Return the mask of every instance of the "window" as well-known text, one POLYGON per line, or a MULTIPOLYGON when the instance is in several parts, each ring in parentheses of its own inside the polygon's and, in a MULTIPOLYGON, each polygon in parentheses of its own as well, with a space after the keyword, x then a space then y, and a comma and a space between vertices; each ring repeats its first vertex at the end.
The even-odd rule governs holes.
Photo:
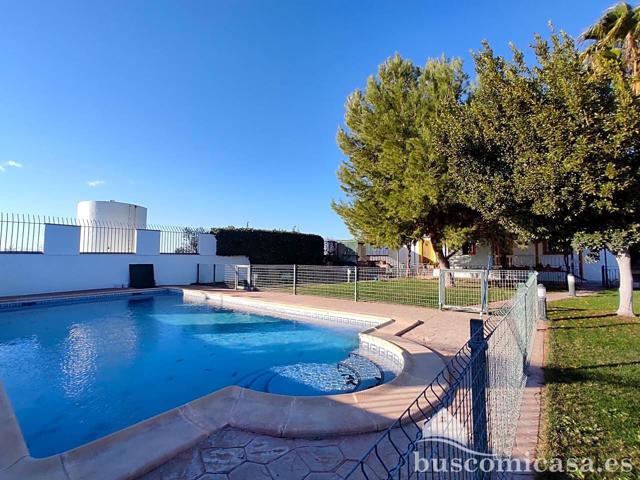
POLYGON ((464 255, 476 255, 476 243, 467 242, 462 246, 461 253, 464 255))

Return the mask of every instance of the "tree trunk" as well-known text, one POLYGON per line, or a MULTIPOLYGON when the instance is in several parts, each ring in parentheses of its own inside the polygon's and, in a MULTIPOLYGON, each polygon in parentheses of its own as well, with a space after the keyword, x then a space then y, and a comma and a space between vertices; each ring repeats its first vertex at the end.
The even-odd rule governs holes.
MULTIPOLYGON (((450 268, 450 262, 448 257, 444 255, 444 254, 439 247, 436 251, 436 256, 438 261, 438 265, 441 270, 450 268)), ((451 273, 446 273, 444 279, 445 283, 445 287, 453 287, 454 283, 453 274, 451 273)))
POLYGON ((627 247, 626 249, 616 252, 616 259, 618 264, 620 281, 619 292, 619 306, 617 312, 616 312, 618 316, 635 316, 633 310, 633 280, 631 266, 631 258, 630 251, 627 247))
POLYGON ((436 249, 436 255, 438 262, 438 264, 439 268, 444 269, 449 269, 450 267, 450 263, 449 258, 445 256, 441 249, 437 248, 439 249, 436 249))

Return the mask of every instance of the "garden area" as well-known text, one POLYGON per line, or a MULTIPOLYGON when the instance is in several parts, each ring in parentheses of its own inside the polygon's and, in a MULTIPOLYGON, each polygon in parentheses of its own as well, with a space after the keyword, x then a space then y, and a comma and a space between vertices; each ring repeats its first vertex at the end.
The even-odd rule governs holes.
MULTIPOLYGON (((640 322, 637 318, 615 316, 618 303, 618 291, 609 290, 599 294, 554 302, 549 310, 549 331, 548 356, 545 372, 547 387, 545 396, 546 430, 543 446, 545 458, 591 458, 601 467, 606 458, 629 459, 635 466, 640 465, 640 322)), ((600 474, 593 473, 590 478, 640 478, 640 473, 636 470, 630 473, 600 474)), ((640 302, 640 292, 635 291, 634 303, 640 302)))

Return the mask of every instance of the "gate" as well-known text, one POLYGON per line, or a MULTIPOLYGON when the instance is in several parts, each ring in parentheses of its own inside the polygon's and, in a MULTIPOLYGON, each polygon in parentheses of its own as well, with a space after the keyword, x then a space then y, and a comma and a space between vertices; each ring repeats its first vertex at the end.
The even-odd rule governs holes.
POLYGON ((251 279, 251 265, 224 265, 224 276, 223 283, 229 288, 236 290, 249 290, 251 286, 250 278, 251 279))
POLYGON ((488 309, 488 271, 481 269, 474 270, 470 269, 440 269, 439 278, 439 295, 440 309, 461 310, 482 313, 487 313, 488 309))

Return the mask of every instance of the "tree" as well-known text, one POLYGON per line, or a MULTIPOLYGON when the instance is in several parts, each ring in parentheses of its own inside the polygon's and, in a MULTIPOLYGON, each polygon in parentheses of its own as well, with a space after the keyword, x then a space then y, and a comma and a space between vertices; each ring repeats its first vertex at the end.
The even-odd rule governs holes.
POLYGON ((596 23, 585 30, 579 38, 583 41, 594 41, 583 51, 583 57, 598 70, 603 63, 610 59, 622 59, 633 80, 635 93, 640 93, 640 6, 634 7, 625 2, 621 2, 607 9, 596 23))
POLYGON ((619 315, 633 314, 629 247, 638 242, 638 193, 640 189, 640 105, 633 91, 630 78, 619 61, 607 60, 595 75, 586 69, 573 40, 565 34, 552 34, 550 42, 537 37, 533 46, 537 62, 535 67, 527 66, 522 52, 514 48, 512 61, 495 55, 488 44, 474 56, 477 75, 477 84, 468 102, 451 106, 439 121, 438 150, 452 162, 450 171, 468 206, 481 212, 485 220, 498 222, 523 240, 545 238, 572 240, 579 246, 595 249, 606 243, 617 256, 621 276, 619 315))
POLYGON ((348 200, 341 202, 333 202, 333 208, 343 219, 351 232, 357 239, 374 245, 396 248, 408 246, 428 235, 434 245, 441 267, 449 267, 448 257, 472 236, 474 225, 479 216, 459 201, 457 192, 451 185, 448 162, 435 151, 434 131, 435 119, 448 104, 458 102, 464 94, 467 79, 459 60, 429 60, 423 69, 396 54, 379 67, 377 76, 370 77, 364 91, 356 90, 347 100, 345 118, 346 128, 340 128, 337 135, 338 145, 347 157, 338 171, 338 177, 348 200), (446 240, 451 254, 445 256, 441 247, 446 240))

